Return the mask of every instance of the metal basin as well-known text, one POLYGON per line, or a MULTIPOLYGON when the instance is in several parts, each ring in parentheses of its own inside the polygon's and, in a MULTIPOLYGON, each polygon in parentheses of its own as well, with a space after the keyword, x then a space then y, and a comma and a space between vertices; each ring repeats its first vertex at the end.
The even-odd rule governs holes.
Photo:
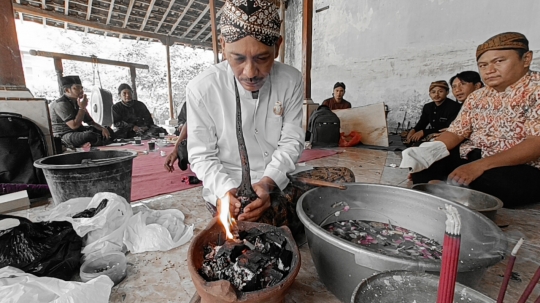
POLYGON ((443 184, 434 184, 420 183, 422 184, 417 184, 412 187, 413 189, 421 191, 440 197, 460 203, 473 210, 477 211, 494 221, 497 210, 503 207, 503 202, 499 199, 491 195, 471 189, 443 184))
POLYGON ((506 237, 494 223, 481 214, 455 202, 415 190, 385 185, 372 184, 350 183, 345 190, 319 187, 306 192, 299 200, 297 206, 297 213, 306 228, 306 234, 312 257, 320 279, 332 293, 344 302, 348 302, 355 288, 362 280, 382 271, 395 270, 421 271, 438 274, 441 266, 440 260, 414 259, 380 254, 335 236, 323 229, 320 225, 343 220, 366 220, 392 223, 443 243, 446 215, 440 208, 447 204, 453 205, 459 212, 462 220, 460 261, 458 271, 458 282, 474 288, 489 266, 496 264, 504 257, 507 245, 506 237), (338 209, 332 207, 335 203, 346 201, 350 208, 347 212, 341 211, 338 217, 333 215, 338 209))
MULTIPOLYGON (((399 303, 403 302, 430 303, 437 302, 437 296, 439 277, 429 274, 420 272, 398 271, 390 271, 373 276, 361 282, 355 290, 350 302, 353 303, 376 302, 381 303, 399 303)), ((491 303, 496 301, 481 293, 456 282, 454 302, 481 303, 491 303)))

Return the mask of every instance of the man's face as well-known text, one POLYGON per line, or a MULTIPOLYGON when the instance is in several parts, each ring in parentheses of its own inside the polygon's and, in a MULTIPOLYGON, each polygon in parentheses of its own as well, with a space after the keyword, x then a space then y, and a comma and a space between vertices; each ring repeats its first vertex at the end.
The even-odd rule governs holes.
POLYGON ((66 90, 66 95, 71 98, 75 99, 78 98, 82 98, 84 94, 84 90, 83 86, 78 84, 74 84, 70 88, 66 90))
POLYGON ((278 54, 279 47, 282 41, 281 36, 275 46, 268 46, 258 41, 252 37, 248 36, 232 43, 226 43, 222 38, 221 43, 223 51, 231 67, 235 76, 245 90, 252 91, 258 91, 264 84, 272 68, 274 61, 278 54))
POLYGON ((448 94, 448 92, 446 89, 439 87, 435 87, 431 89, 429 93, 431 98, 434 102, 441 102, 445 100, 448 94))
POLYGON ((451 82, 452 88, 452 92, 456 99, 461 103, 465 101, 469 94, 470 94, 477 89, 481 87, 479 83, 475 84, 470 82, 466 82, 458 78, 455 78, 453 82, 452 84, 451 82))
POLYGON ((341 87, 336 87, 333 92, 334 98, 338 103, 342 101, 346 90, 341 87))
POLYGON ((515 50, 490 50, 481 55, 477 63, 481 77, 486 85, 491 87, 500 92, 504 91, 509 86, 516 82, 528 72, 532 59, 532 52, 528 52, 521 57, 519 55, 515 50))
POLYGON ((122 101, 126 103, 132 100, 132 91, 129 89, 123 89, 120 94, 122 101))

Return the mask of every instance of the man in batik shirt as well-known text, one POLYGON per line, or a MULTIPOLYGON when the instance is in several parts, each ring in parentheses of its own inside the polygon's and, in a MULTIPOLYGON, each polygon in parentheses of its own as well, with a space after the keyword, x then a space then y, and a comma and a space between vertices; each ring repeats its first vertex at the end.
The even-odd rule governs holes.
POLYGON ((466 186, 501 198, 506 208, 540 201, 540 73, 529 69, 533 56, 528 46, 528 41, 524 35, 510 32, 497 35, 478 46, 476 54, 478 68, 486 87, 471 93, 457 118, 437 140, 444 144, 450 155, 434 163, 427 169, 410 175, 414 183, 423 183, 432 180, 447 180, 453 184, 466 186))

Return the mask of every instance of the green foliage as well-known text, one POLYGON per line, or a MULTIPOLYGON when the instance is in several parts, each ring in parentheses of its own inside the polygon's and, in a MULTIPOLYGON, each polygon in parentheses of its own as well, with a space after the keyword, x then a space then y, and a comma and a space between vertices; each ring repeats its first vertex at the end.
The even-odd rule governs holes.
MULTIPOLYGON (((85 56, 95 55, 99 58, 145 64, 149 66, 148 70, 136 69, 137 99, 145 103, 153 115, 155 120, 160 123, 169 118, 169 102, 167 82, 166 55, 165 46, 158 42, 146 42, 133 40, 113 38, 72 31, 65 31, 50 27, 44 27, 27 23, 17 24, 21 49, 26 44, 27 48, 85 56), (24 30, 29 26, 31 30, 24 30)), ((171 67, 171 76, 175 118, 179 112, 181 106, 185 101, 185 88, 188 82, 198 74, 211 65, 212 61, 211 52, 176 45, 170 47, 171 67)), ((131 85, 131 81, 129 68, 66 60, 63 60, 64 75, 80 75, 87 95, 94 84, 108 90, 113 94, 115 101, 119 100, 117 88, 121 83, 127 83, 131 85)), ((27 78, 40 80, 28 81, 27 85, 36 97, 43 97, 50 100, 58 97, 58 87, 52 59, 42 58, 38 59, 32 58, 32 62, 49 59, 50 63, 38 64, 32 68, 32 73, 39 75, 27 78), (44 68, 40 69, 37 66, 42 64, 44 68)), ((27 73, 29 67, 25 65, 27 73)))

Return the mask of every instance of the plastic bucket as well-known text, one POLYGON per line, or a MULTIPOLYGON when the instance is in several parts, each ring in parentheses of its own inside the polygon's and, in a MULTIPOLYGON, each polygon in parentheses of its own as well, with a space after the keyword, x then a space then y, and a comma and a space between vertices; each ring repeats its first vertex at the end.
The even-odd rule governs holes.
POLYGON ((137 157, 137 152, 133 151, 112 151, 105 151, 83 152, 51 156, 40 159, 34 162, 34 166, 42 169, 53 198, 55 204, 57 205, 70 199, 82 197, 91 197, 100 192, 111 192, 123 197, 130 203, 133 158, 137 157))

